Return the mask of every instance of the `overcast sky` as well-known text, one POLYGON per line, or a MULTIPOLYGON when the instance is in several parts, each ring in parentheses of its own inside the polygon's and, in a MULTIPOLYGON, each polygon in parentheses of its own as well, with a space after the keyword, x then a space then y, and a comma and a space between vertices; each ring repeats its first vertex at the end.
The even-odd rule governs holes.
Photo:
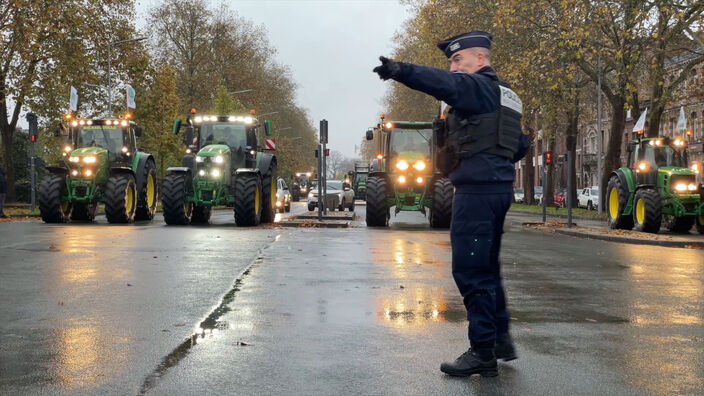
MULTIPOLYGON (((298 104, 307 110, 317 129, 322 118, 329 120, 329 147, 351 157, 355 156, 355 145, 359 145, 366 129, 376 123, 379 114, 383 112, 382 99, 388 84, 383 82, 370 70, 378 64, 378 56, 390 54, 393 48, 393 35, 412 14, 405 7, 395 0, 233 0, 226 2, 241 16, 266 28, 270 42, 276 51, 275 60, 289 66, 293 77, 299 87, 297 93, 298 104)), ((137 0, 137 11, 142 22, 150 8, 161 3, 161 0, 137 0)), ((214 6, 221 2, 210 0, 214 6)))

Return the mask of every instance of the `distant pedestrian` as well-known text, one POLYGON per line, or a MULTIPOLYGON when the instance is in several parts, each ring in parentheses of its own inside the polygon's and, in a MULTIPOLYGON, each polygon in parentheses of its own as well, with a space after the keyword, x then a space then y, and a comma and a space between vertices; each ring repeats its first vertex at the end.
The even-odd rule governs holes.
POLYGON ((5 218, 9 217, 4 213, 4 207, 5 199, 7 191, 7 186, 5 172, 4 168, 0 166, 0 218, 5 218))
POLYGON ((528 148, 528 141, 521 129, 522 101, 497 75, 490 63, 491 33, 475 31, 456 36, 440 42, 438 46, 450 60, 450 71, 401 62, 381 57, 382 64, 373 70, 384 80, 393 79, 411 88, 433 96, 451 106, 442 128, 445 144, 439 152, 437 167, 449 177, 455 188, 451 226, 452 264, 453 277, 463 298, 470 324, 468 333, 471 348, 453 362, 442 363, 440 370, 450 375, 463 376, 474 374, 493 376, 498 375, 497 358, 506 361, 516 359, 516 353, 509 332, 509 318, 500 271, 499 254, 505 216, 511 204, 514 175, 514 163, 524 156, 528 148))

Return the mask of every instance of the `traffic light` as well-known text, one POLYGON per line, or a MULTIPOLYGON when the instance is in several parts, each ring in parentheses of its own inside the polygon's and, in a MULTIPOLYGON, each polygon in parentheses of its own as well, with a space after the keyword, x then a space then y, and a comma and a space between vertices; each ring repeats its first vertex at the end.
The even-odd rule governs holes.
POLYGON ((31 112, 26 114, 26 119, 29 125, 29 132, 30 138, 33 143, 37 141, 38 133, 38 126, 37 115, 31 112))
POLYGON ((328 142, 328 121, 324 119, 320 121, 320 144, 327 144, 328 142))
POLYGON ((545 166, 551 164, 552 160, 552 153, 551 151, 547 151, 543 153, 544 158, 543 158, 545 166))
POLYGON ((331 149, 327 148, 325 150, 325 155, 326 157, 330 155, 330 150, 331 149))

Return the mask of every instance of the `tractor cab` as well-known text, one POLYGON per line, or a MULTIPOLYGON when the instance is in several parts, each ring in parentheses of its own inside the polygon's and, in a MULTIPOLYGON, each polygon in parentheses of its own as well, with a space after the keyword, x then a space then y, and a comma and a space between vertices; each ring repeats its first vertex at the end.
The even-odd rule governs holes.
POLYGON ((635 171, 638 184, 655 185, 658 183, 658 175, 667 178, 674 175, 686 178, 690 177, 694 183, 695 172, 688 168, 687 152, 686 149, 687 144, 683 139, 675 138, 660 137, 642 139, 631 144, 629 156, 629 163, 632 164, 635 171))
POLYGON ((257 133, 260 126, 256 118, 249 116, 196 116, 188 120, 190 125, 186 132, 185 141, 191 152, 195 154, 195 163, 201 163, 213 161, 217 164, 229 164, 233 169, 242 168, 253 168, 257 149, 257 133))

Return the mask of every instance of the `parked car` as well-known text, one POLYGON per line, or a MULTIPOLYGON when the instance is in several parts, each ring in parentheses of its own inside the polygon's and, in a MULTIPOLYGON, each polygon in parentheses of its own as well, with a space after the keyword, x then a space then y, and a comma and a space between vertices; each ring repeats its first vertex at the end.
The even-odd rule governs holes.
MULTIPOLYGON (((329 180, 326 182, 328 199, 328 209, 334 210, 336 208, 342 212, 346 207, 350 212, 354 211, 354 191, 349 184, 342 180, 329 180)), ((318 205, 318 193, 316 188, 313 192, 309 193, 307 203, 309 211, 313 211, 318 205)))
POLYGON ((277 182, 276 203, 276 210, 282 212, 290 212, 291 208, 291 202, 292 198, 287 185, 284 179, 278 178, 277 182))
POLYGON ((541 186, 535 186, 534 191, 534 199, 536 203, 541 204, 542 204, 543 194, 543 187, 541 186))
POLYGON ((519 203, 523 203, 525 199, 524 198, 524 192, 523 188, 514 188, 514 202, 519 203))
POLYGON ((578 192, 578 196, 577 198, 578 202, 578 206, 586 208, 590 210, 594 210, 598 208, 599 200, 599 191, 598 186, 594 186, 589 188, 585 188, 578 192))

